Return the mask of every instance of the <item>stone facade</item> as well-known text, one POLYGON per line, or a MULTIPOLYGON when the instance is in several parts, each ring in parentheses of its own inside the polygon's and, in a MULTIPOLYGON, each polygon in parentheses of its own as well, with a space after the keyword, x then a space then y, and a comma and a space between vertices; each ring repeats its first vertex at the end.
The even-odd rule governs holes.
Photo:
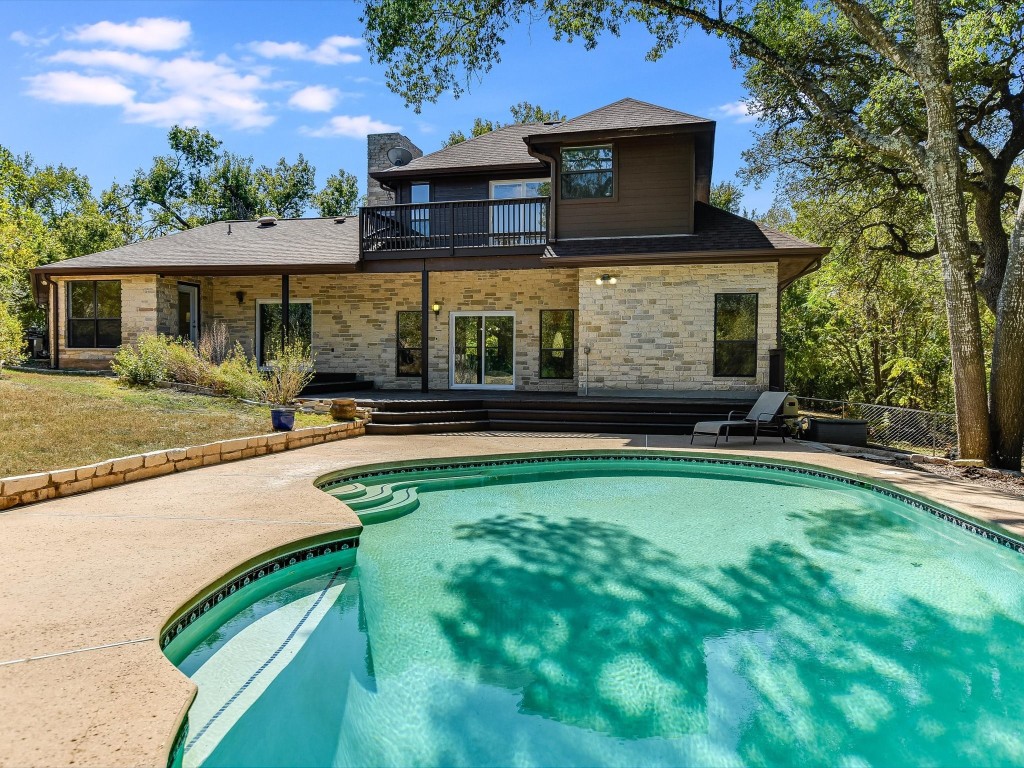
MULTIPOLYGON (((156 286, 158 278, 154 275, 111 275, 87 278, 91 280, 121 280, 122 326, 122 343, 128 344, 133 343, 144 333, 154 333, 157 328, 157 293, 156 286)), ((55 323, 51 321, 51 328, 56 328, 59 344, 60 366, 64 368, 75 368, 87 370, 98 370, 107 368, 116 350, 107 348, 71 348, 67 347, 68 283, 74 281, 63 278, 54 278, 57 286, 60 317, 55 323)))
MULTIPOLYGON (((430 300, 441 304, 440 314, 428 317, 430 388, 444 391, 450 386, 449 337, 454 312, 512 312, 515 316, 515 387, 522 390, 561 392, 616 390, 758 390, 767 388, 769 350, 776 347, 777 265, 771 263, 680 266, 437 272, 430 274, 430 300), (755 378, 714 377, 713 370, 714 295, 737 292, 758 294, 758 364, 755 378), (540 379, 540 313, 542 309, 576 311, 576 370, 574 379, 540 379), (606 271, 617 276, 617 285, 595 285, 595 279, 606 271)), ((397 376, 397 311, 420 311, 421 286, 419 273, 352 274, 291 276, 290 301, 312 303, 313 349, 320 372, 355 373, 383 389, 419 389, 420 378, 397 376)), ((199 283, 203 330, 218 320, 226 325, 231 346, 238 342, 250 356, 256 353, 257 307, 260 301, 280 302, 281 280, 276 276, 192 278, 111 275, 102 279, 122 279, 122 337, 131 344, 144 332, 176 333, 177 282, 199 283)), ((74 350, 65 348, 66 321, 59 322, 62 368, 100 368, 108 365, 114 350, 74 350)), ((66 281, 59 281, 64 312, 66 281)))
MULTIPOLYGON (((381 171, 392 167, 392 163, 387 156, 388 150, 394 147, 403 147, 409 150, 415 158, 421 157, 424 153, 404 135, 397 133, 384 133, 367 135, 367 167, 369 172, 381 171)), ((394 195, 383 187, 377 180, 367 176, 367 206, 386 205, 394 202, 394 195)))
POLYGON ((767 389, 769 350, 776 347, 777 265, 773 263, 657 266, 579 270, 578 365, 582 382, 591 394, 606 390, 760 390, 767 389), (758 293, 758 361, 756 378, 713 377, 714 304, 716 293, 753 293, 758 293), (596 285, 595 280, 606 272, 618 278, 615 285, 596 285), (588 357, 583 350, 588 345, 592 351, 588 357))

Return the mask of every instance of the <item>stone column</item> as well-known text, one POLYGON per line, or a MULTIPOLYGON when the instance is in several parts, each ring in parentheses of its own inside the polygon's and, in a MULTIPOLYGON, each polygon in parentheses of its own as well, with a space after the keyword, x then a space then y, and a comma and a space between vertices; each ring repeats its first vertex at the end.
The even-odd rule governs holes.
MULTIPOLYGON (((393 165, 387 156, 387 151, 394 147, 402 147, 409 150, 416 159, 424 154, 408 137, 398 133, 383 133, 367 135, 367 167, 368 173, 389 169, 393 165)), ((393 194, 388 190, 384 189, 380 183, 368 175, 367 180, 367 206, 386 205, 395 202, 393 194)))

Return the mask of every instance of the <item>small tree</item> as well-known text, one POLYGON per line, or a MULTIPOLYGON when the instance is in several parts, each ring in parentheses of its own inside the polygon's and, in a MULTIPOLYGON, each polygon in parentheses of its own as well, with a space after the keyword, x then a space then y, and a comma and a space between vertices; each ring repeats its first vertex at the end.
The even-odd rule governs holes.
POLYGON ((0 303, 0 375, 2 375, 4 365, 16 365, 23 361, 26 356, 27 344, 24 337, 24 332, 20 322, 9 310, 5 303, 0 303))

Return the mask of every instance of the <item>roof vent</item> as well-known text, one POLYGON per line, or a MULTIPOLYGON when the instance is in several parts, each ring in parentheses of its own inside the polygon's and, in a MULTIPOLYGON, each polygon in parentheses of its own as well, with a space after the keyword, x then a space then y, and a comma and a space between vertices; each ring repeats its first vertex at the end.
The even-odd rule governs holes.
POLYGON ((397 146, 388 150, 386 154, 389 161, 394 166, 398 167, 407 165, 413 158, 412 152, 408 149, 404 147, 397 146))
POLYGON ((258 223, 260 227, 268 227, 275 226, 277 222, 277 218, 273 216, 263 216, 258 219, 258 223))
POLYGON ((337 216, 333 219, 335 224, 340 224, 345 223, 347 217, 343 216, 337 216))

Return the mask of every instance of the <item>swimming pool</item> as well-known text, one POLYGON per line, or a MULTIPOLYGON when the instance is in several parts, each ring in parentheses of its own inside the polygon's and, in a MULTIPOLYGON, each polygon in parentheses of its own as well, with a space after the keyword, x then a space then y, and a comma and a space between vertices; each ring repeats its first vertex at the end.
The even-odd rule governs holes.
POLYGON ((358 547, 301 561, 240 590, 169 643, 166 652, 200 686, 184 740, 184 765, 876 765, 1024 764, 1024 741, 1017 723, 1024 708, 1024 560, 1018 552, 936 517, 938 510, 803 468, 636 454, 628 456, 556 457, 380 468, 328 478, 324 489, 347 500, 367 524, 358 547))

